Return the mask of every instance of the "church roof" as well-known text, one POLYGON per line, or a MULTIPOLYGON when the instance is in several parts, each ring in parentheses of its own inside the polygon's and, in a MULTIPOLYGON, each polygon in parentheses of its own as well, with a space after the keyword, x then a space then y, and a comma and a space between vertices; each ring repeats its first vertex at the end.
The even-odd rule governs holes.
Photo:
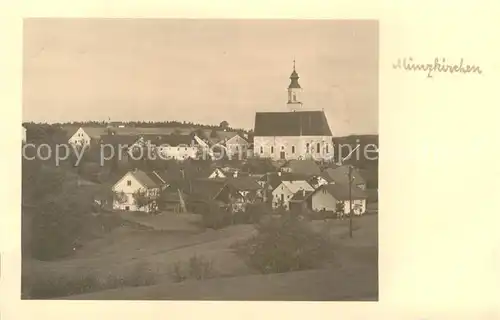
POLYGON ((254 136, 332 136, 332 134, 325 115, 324 111, 299 111, 295 112, 256 112, 255 123, 254 136))
POLYGON ((301 88, 300 84, 298 82, 299 77, 297 71, 296 73, 295 69, 294 69, 290 77, 291 82, 288 88, 301 88))

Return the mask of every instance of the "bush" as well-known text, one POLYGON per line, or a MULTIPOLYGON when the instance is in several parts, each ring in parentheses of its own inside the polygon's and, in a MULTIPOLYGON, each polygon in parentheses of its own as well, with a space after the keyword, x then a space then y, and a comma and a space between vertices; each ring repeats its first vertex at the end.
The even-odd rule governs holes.
POLYGON ((328 241, 320 235, 311 230, 306 222, 300 220, 296 215, 288 214, 279 218, 269 219, 257 225, 259 234, 249 240, 237 246, 237 250, 244 258, 250 267, 257 269, 260 273, 277 273, 309 269, 317 267, 328 260, 333 256, 333 251, 332 247, 328 241))
POLYGON ((207 204, 206 211, 202 213, 202 223, 205 228, 219 229, 227 226, 232 224, 233 220, 232 213, 227 210, 220 208, 218 204, 214 202, 207 204))
POLYGON ((172 278, 177 282, 181 282, 185 280, 190 279, 202 280, 210 278, 214 275, 213 265, 212 261, 207 259, 202 256, 193 255, 187 263, 176 262, 173 266, 172 271, 172 278))

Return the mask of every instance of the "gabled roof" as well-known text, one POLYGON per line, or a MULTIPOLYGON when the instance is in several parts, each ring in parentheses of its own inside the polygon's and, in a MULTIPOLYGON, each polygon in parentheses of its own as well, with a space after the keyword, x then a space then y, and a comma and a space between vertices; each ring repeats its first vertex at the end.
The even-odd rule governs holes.
POLYGON ((314 191, 314 188, 306 181, 302 180, 299 180, 295 181, 282 181, 282 184, 286 187, 294 194, 298 192, 300 190, 310 191, 314 191))
MULTIPOLYGON (((337 184, 330 184, 324 185, 317 189, 314 193, 319 192, 324 189, 329 193, 336 199, 342 201, 349 200, 349 186, 345 184, 341 184, 335 183, 337 184)), ((353 186, 351 188, 351 200, 359 200, 366 199, 367 195, 365 191, 357 187, 353 186)))
MULTIPOLYGON (((107 129, 103 127, 81 127, 86 134, 89 135, 90 138, 94 139, 98 139, 103 135, 107 134, 107 129)), ((70 132, 70 137, 71 137, 81 128, 79 127, 77 128, 71 134, 70 132)))
POLYGON ((298 181, 302 180, 303 181, 307 180, 307 176, 291 173, 270 173, 260 179, 260 181, 268 181, 269 184, 273 190, 280 185, 282 181, 298 181))
MULTIPOLYGON (((347 165, 343 165, 334 169, 332 168, 325 169, 324 172, 330 179, 336 183, 341 184, 348 184, 349 182, 348 176, 349 168, 347 165)), ((357 169, 353 168, 352 173, 353 181, 352 185, 366 184, 366 182, 357 169)))
POLYGON ((195 196, 197 198, 209 200, 213 200, 220 192, 226 185, 225 179, 196 179, 192 185, 193 190, 192 191, 192 196, 195 196))
POLYGON ((147 134, 140 135, 144 140, 149 142, 153 145, 159 146, 162 145, 166 145, 174 147, 180 145, 188 147, 194 145, 194 138, 190 135, 173 135, 147 134))
POLYGON ((152 172, 145 172, 141 170, 136 170, 131 172, 132 175, 142 184, 148 188, 159 188, 163 183, 163 181, 157 176, 152 172))
POLYGON ((114 188, 125 176, 129 174, 133 176, 140 184, 149 189, 152 188, 159 188, 163 185, 165 184, 164 180, 160 174, 158 172, 156 175, 154 171, 148 172, 143 171, 138 169, 136 169, 126 173, 123 177, 118 180, 113 187, 114 190, 114 188))
POLYGON ((246 176, 247 177, 228 178, 227 180, 227 184, 235 189, 239 191, 255 191, 261 189, 261 187, 254 178, 246 176))
POLYGON ((321 170, 319 165, 313 160, 290 160, 281 168, 288 168, 290 169, 292 173, 307 175, 311 176, 315 175, 319 175, 321 174, 321 170))
POLYGON ((296 192, 290 200, 290 201, 295 202, 300 202, 305 200, 311 196, 314 192, 312 191, 305 191, 303 192, 300 191, 296 192))
POLYGON ((294 112, 257 112, 255 118, 254 136, 332 136, 332 134, 326 117, 324 111, 298 111, 294 112))

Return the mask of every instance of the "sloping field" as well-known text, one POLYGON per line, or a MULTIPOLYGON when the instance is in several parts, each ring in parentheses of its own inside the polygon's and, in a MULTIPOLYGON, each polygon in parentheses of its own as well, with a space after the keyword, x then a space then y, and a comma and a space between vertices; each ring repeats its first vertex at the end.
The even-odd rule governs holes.
POLYGON ((378 300, 378 287, 377 270, 373 268, 354 268, 349 270, 339 269, 312 270, 277 274, 244 276, 229 278, 220 278, 201 281, 189 281, 173 284, 162 284, 146 287, 117 289, 98 292, 90 294, 70 296, 66 299, 83 300, 234 300, 256 300, 319 301, 346 300, 378 300))

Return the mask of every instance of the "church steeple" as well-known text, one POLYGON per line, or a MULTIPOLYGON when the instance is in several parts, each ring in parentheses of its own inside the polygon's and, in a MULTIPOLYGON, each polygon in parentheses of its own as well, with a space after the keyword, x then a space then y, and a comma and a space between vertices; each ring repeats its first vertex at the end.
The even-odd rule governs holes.
POLYGON ((293 70, 290 77, 290 83, 288 87, 288 101, 287 105, 292 111, 296 111, 298 108, 302 106, 302 103, 300 99, 300 94, 302 90, 302 89, 298 81, 299 80, 299 76, 297 72, 296 73, 295 63, 295 59, 293 62, 293 70))

